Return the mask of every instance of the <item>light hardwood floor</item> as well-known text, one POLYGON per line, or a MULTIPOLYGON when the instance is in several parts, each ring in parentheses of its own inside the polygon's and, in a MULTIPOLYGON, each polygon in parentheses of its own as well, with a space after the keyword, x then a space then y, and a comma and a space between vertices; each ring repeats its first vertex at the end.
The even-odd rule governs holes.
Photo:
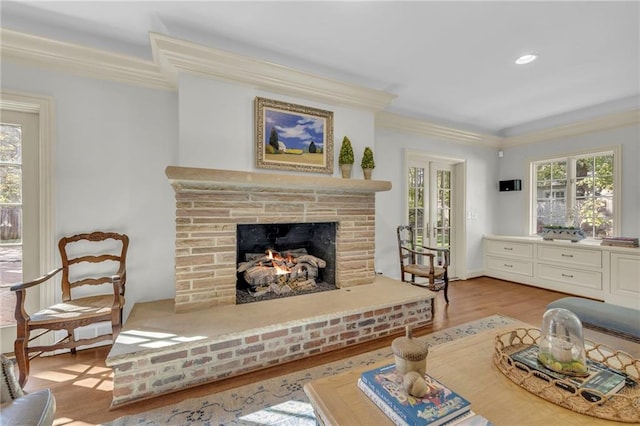
MULTIPOLYGON (((110 348, 104 347, 81 351, 74 355, 68 354, 36 359, 32 362, 30 378, 26 386, 27 392, 46 387, 51 388, 57 400, 57 425, 91 425, 112 420, 121 416, 149 410, 191 398, 199 397, 254 382, 300 370, 390 345, 396 335, 378 340, 296 361, 218 382, 204 385, 110 410, 112 384, 111 371, 103 362, 110 348)), ((567 295, 560 293, 489 278, 484 277, 465 281, 457 281, 450 284, 449 294, 450 304, 446 306, 441 292, 436 298, 435 314, 433 323, 413 332, 418 336, 461 324, 495 314, 502 314, 538 326, 548 303, 567 295)), ((595 341, 612 344, 605 335, 585 330, 585 335, 595 341)), ((630 343, 628 347, 618 347, 639 356, 640 345, 630 343)))

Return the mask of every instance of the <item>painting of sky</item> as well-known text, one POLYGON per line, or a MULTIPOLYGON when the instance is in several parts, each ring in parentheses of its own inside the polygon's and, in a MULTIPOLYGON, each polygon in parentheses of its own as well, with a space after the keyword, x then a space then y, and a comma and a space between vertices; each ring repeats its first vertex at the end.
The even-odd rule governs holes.
POLYGON ((269 143, 269 138, 271 134, 271 129, 275 128, 278 135, 278 140, 286 145, 287 148, 300 149, 307 151, 311 142, 315 143, 316 148, 323 148, 325 119, 317 117, 301 114, 281 111, 265 108, 265 130, 264 134, 265 140, 265 145, 269 143))

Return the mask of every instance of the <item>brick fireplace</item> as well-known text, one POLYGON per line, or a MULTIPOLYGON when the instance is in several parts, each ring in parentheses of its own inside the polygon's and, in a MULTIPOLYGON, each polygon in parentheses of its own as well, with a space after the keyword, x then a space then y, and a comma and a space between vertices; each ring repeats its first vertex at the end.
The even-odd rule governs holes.
POLYGON ((176 203, 176 230, 175 271, 176 293, 174 308, 177 313, 236 303, 236 228, 237 224, 337 222, 335 287, 342 288, 372 283, 375 277, 374 259, 375 249, 375 192, 390 190, 391 182, 336 178, 179 167, 168 166, 165 173, 175 191, 176 203))
POLYGON ((375 192, 390 190, 389 182, 310 176, 300 176, 177 167, 168 167, 166 173, 176 192, 176 299, 136 303, 104 363, 113 369, 113 407, 250 372, 379 338, 404 332, 406 326, 421 327, 432 321, 434 293, 384 276, 376 276, 374 268, 375 192), (290 298, 285 304, 281 300, 236 304, 236 226, 248 223, 329 223, 335 224, 335 279, 338 289, 290 298))

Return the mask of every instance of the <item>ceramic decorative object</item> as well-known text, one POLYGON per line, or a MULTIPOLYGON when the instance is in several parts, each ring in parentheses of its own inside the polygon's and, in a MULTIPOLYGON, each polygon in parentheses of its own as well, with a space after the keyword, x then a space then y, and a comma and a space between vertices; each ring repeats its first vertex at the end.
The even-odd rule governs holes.
POLYGON ((428 354, 429 346, 427 343, 419 339, 413 339, 411 329, 408 325, 405 329, 405 336, 394 339, 392 343, 392 348, 394 355, 396 368, 397 372, 403 375, 409 372, 414 371, 418 373, 422 376, 426 373, 426 359, 428 354))
POLYGON ((410 371, 403 376, 403 388, 407 394, 411 395, 415 397, 420 398, 426 395, 429 390, 429 386, 423 376, 422 376, 416 371, 410 371))
POLYGON ((584 375, 588 373, 582 325, 580 319, 571 311, 561 308, 556 308, 547 310, 543 317, 539 344, 539 361, 551 370, 568 375, 584 375))
POLYGON ((577 242, 587 237, 582 230, 578 228, 570 227, 562 227, 550 226, 548 227, 544 227, 541 235, 544 240, 569 240, 572 242, 577 242))
POLYGON ((351 176, 352 168, 352 164, 341 164, 340 166, 341 170, 341 174, 343 178, 350 178, 351 176))

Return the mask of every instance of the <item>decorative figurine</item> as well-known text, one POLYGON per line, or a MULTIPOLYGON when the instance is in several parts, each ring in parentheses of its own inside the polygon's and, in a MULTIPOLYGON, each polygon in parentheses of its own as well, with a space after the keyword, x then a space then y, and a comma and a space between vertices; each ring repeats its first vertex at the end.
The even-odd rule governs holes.
POLYGON ((413 339, 411 329, 408 325, 405 329, 405 336, 394 339, 392 343, 392 347, 394 354, 396 369, 399 374, 404 375, 411 371, 415 371, 423 377, 426 372, 426 358, 428 354, 429 347, 427 343, 419 339, 413 339))

